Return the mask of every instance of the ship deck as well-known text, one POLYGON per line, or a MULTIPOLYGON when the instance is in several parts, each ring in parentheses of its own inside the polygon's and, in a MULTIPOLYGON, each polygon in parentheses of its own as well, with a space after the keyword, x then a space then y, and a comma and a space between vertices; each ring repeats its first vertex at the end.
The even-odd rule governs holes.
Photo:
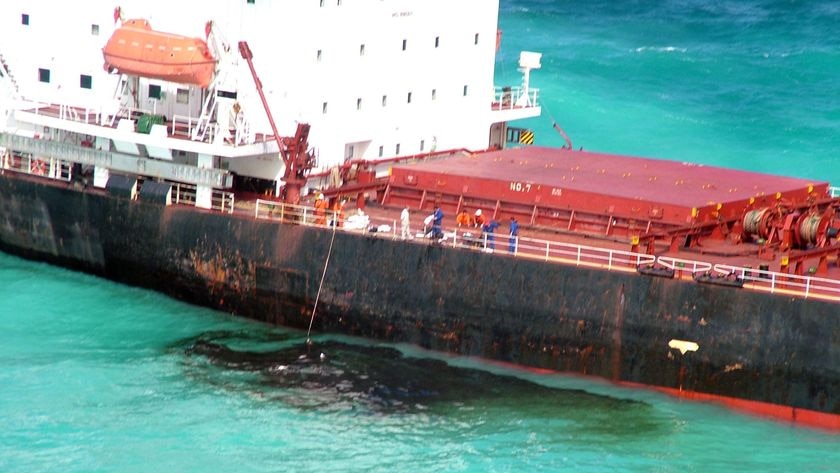
MULTIPOLYGON (((837 264, 838 245, 835 239, 831 251, 804 257, 798 265, 786 264, 789 253, 781 251, 760 251, 760 244, 749 242, 734 242, 727 238, 706 238, 694 245, 675 245, 660 241, 647 248, 635 246, 626 233, 576 228, 571 230, 568 225, 546 226, 533 219, 519 219, 520 233, 511 243, 508 227, 511 215, 504 206, 486 207, 484 214, 502 224, 492 235, 470 225, 458 227, 454 211, 446 208, 442 228, 445 238, 429 239, 424 221, 437 201, 431 198, 408 205, 411 217, 410 236, 404 243, 410 245, 438 245, 461 251, 475 251, 491 257, 538 259, 549 263, 592 267, 609 271, 635 273, 641 269, 649 269, 647 277, 663 276, 690 280, 701 275, 713 275, 711 284, 731 285, 729 281, 735 279, 743 285, 743 289, 822 299, 840 303, 840 268, 837 264)), ((332 210, 320 219, 314 208, 314 195, 309 195, 301 205, 284 204, 275 200, 238 195, 232 208, 197 209, 194 200, 182 196, 173 200, 173 211, 213 212, 225 211, 235 218, 272 220, 331 229, 332 210)), ((370 238, 401 239, 399 219, 404 203, 366 201, 361 197, 348 200, 342 212, 343 225, 338 230, 370 238)), ((67 182, 8 169, 4 173, 19 179, 35 180, 57 186, 71 187, 84 192, 107 193, 104 189, 83 186, 78 182, 67 182)), ((443 172, 436 178, 445 181, 458 167, 451 162, 471 163, 473 159, 456 157, 417 165, 399 166, 406 169, 436 169, 443 172)), ((490 176, 520 176, 503 171, 518 164, 507 162, 490 171, 480 170, 473 165, 473 173, 486 179, 490 176)), ((565 163, 567 167, 580 165, 580 169, 598 169, 597 155, 576 153, 570 156, 580 159, 596 156, 586 163, 565 163)), ((798 184, 812 185, 801 180, 778 178, 777 182, 793 188, 798 184)), ((468 208, 469 199, 462 199, 462 208, 468 208)), ((749 176, 750 173, 735 172, 732 176, 749 176)), ((532 185, 543 185, 542 177, 532 185)), ((392 180, 401 176, 397 171, 393 173, 392 180)), ((616 168, 613 179, 622 174, 616 168)), ((692 200, 679 200, 684 206, 692 200)))

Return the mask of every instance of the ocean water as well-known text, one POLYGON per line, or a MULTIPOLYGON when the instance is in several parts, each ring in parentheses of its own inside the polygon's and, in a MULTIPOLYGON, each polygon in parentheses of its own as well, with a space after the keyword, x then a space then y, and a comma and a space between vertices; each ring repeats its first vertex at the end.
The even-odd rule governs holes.
MULTIPOLYGON (((840 436, 734 413, 713 405, 680 401, 647 391, 621 389, 596 381, 558 375, 540 375, 468 359, 343 337, 316 336, 308 349, 302 333, 260 325, 135 288, 0 254, 0 472, 293 472, 398 471, 751 472, 840 471, 840 436)), ((552 117, 585 149, 696 162, 840 182, 836 153, 840 148, 840 3, 813 1, 620 1, 503 0, 500 21, 504 34, 497 69, 497 83, 517 83, 516 60, 520 49, 543 52, 543 68, 532 75, 532 83, 540 88, 545 117, 527 121, 541 144, 563 144, 551 127, 552 117)))

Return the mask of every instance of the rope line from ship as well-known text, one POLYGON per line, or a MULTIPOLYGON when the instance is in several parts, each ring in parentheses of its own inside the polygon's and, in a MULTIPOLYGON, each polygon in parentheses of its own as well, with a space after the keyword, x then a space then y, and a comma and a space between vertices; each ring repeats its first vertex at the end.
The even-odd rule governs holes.
POLYGON ((313 307, 307 332, 306 344, 311 345, 311 332, 315 318, 316 312, 329 264, 338 226, 336 222, 333 222, 332 227, 332 233, 329 248, 325 260, 324 269, 323 269, 315 301, 313 307))

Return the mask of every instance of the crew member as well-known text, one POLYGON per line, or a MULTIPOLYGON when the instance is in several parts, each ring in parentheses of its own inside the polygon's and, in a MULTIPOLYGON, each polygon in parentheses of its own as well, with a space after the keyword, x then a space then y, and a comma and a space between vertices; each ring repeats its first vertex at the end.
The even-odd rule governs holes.
POLYGON ((474 226, 477 228, 482 229, 486 222, 481 209, 477 209, 474 215, 474 226))
POLYGON ((513 216, 510 220, 509 237, 509 252, 515 253, 518 239, 519 225, 517 221, 513 216))
POLYGON ((346 203, 346 200, 342 200, 336 199, 335 203, 333 207, 333 224, 339 227, 343 227, 344 219, 343 209, 346 203))
POLYGON ((482 226, 483 231, 486 235, 487 248, 491 250, 495 250, 495 243, 494 232, 500 225, 497 221, 492 220, 482 226))
POLYGON ((315 210, 315 225, 326 225, 326 213, 328 205, 327 201, 325 199, 323 194, 319 192, 316 199, 314 206, 315 210))
POLYGON ((403 240, 410 239, 409 208, 405 206, 401 213, 400 221, 401 223, 401 237, 403 240))
POLYGON ((462 210, 456 217, 456 221, 458 228, 467 227, 472 226, 472 220, 470 216, 466 210, 462 210))
POLYGON ((432 231, 434 239, 440 239, 443 237, 442 226, 442 221, 445 215, 439 205, 436 205, 433 215, 433 231, 432 231))

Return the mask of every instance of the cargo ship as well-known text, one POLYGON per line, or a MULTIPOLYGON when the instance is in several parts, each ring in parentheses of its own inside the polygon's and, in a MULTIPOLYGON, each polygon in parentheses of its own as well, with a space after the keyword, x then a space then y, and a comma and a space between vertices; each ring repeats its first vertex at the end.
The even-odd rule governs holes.
POLYGON ((498 2, 463 5, 436 0, 392 2, 265 2, 249 0, 196 5, 192 3, 126 2, 118 8, 103 1, 83 12, 61 2, 4 2, 0 64, 0 250, 156 290, 180 299, 273 324, 399 342, 538 369, 583 374, 840 432, 840 278, 836 188, 825 182, 573 149, 533 147, 533 134, 508 122, 541 115, 539 91, 530 86, 530 73, 541 68, 541 54, 525 51, 519 56, 520 84, 493 84, 494 55, 499 43, 498 2), (45 39, 70 19, 78 26, 58 44, 45 39))

